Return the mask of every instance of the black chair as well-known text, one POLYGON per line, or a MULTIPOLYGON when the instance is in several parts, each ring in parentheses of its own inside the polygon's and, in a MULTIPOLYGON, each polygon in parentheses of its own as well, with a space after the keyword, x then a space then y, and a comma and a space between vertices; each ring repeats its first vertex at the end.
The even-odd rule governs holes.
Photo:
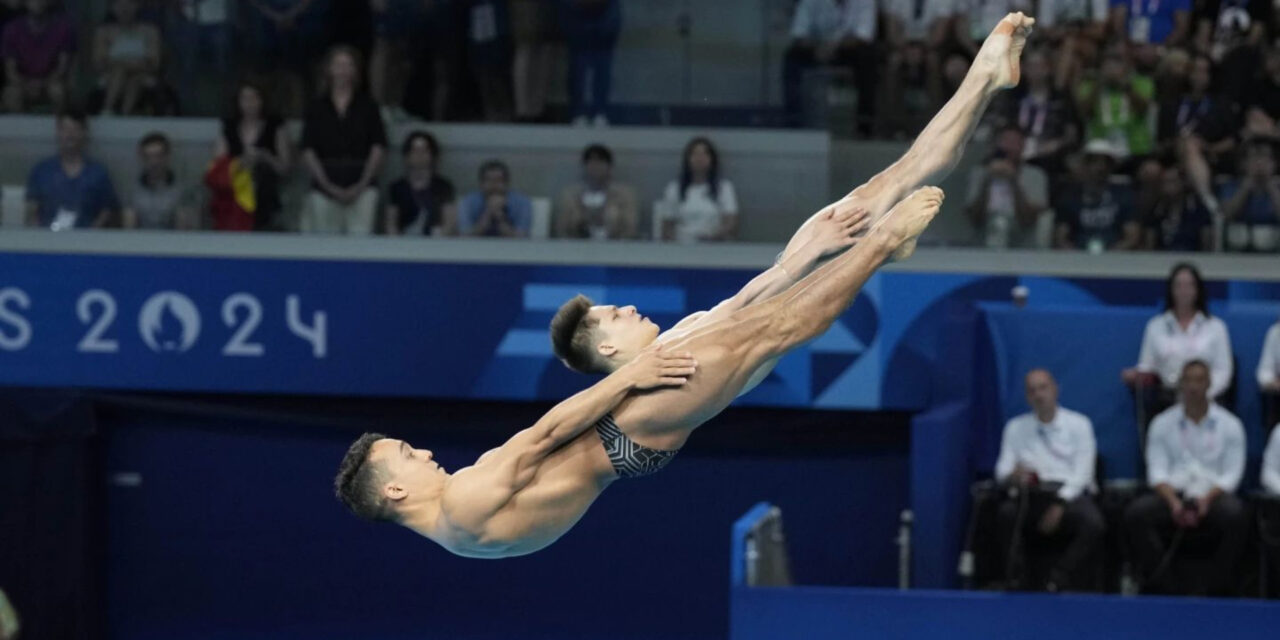
MULTIPOLYGON (((1260 490, 1252 495, 1255 512, 1258 540, 1258 596, 1264 598, 1280 596, 1280 496, 1260 490)), ((1264 441, 1268 442, 1280 419, 1276 414, 1280 404, 1280 394, 1263 392, 1264 441)))

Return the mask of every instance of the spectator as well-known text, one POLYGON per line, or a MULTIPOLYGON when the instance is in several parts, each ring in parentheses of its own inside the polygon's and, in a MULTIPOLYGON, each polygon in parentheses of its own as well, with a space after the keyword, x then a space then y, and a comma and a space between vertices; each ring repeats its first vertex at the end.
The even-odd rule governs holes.
POLYGON ((215 228, 229 230, 280 230, 285 226, 280 218, 282 213, 281 184, 292 168, 292 147, 283 120, 267 107, 264 91, 257 84, 241 83, 236 94, 236 103, 230 114, 222 120, 220 133, 215 145, 215 156, 235 159, 239 166, 248 171, 253 183, 254 207, 250 218, 238 223, 215 220, 215 228))
POLYGON ((1242 136, 1245 140, 1257 137, 1280 139, 1280 126, 1276 126, 1280 119, 1280 47, 1265 48, 1262 59, 1261 69, 1246 93, 1242 136))
MULTIPOLYGON (((2 36, 5 28, 9 23, 22 18, 25 13, 25 0, 0 0, 0 36, 2 36)), ((4 74, 4 65, 0 63, 0 89, 7 85, 4 74)), ((2 45, 2 38, 0 38, 0 45, 2 45)))
POLYGON ((1168 591, 1167 571, 1159 571, 1166 548, 1166 540, 1177 530, 1205 530, 1219 537, 1210 573, 1195 592, 1227 593, 1249 532, 1249 521, 1242 502, 1234 495, 1244 471, 1246 442, 1243 427, 1238 418, 1211 400, 1208 394, 1212 380, 1209 365, 1199 360, 1190 360, 1182 367, 1180 379, 1180 402, 1157 416, 1153 421, 1146 440, 1147 479, 1154 493, 1137 498, 1125 511, 1125 528, 1140 571, 1140 581, 1147 590, 1168 591))
POLYGON ((459 207, 459 234, 471 236, 529 237, 532 220, 532 203, 528 197, 510 188, 510 172, 506 164, 498 160, 490 160, 482 165, 479 172, 480 190, 469 194, 463 199, 459 207))
POLYGON ((1065 171, 1065 160, 1068 153, 1079 144, 1079 133, 1074 106, 1069 94, 1053 86, 1049 61, 1045 52, 1038 49, 1024 53, 1022 65, 1022 83, 1012 91, 1005 94, 1003 120, 1016 126, 1025 136, 1024 158, 1027 163, 1036 165, 1052 176, 1065 171))
POLYGON ((160 64, 161 45, 159 31, 153 24, 138 21, 138 0, 113 0, 108 21, 96 29, 94 36, 93 65, 100 77, 99 82, 105 92, 103 113, 133 115, 143 92, 155 90, 160 64))
POLYGON ((166 23, 167 34, 166 44, 176 60, 176 65, 165 65, 178 76, 171 81, 179 88, 183 102, 193 105, 206 103, 196 95, 197 83, 204 79, 217 88, 221 88, 220 82, 230 69, 233 28, 235 24, 237 2, 230 0, 178 0, 168 13, 166 23))
POLYGON ((116 194, 105 166, 85 157, 88 129, 88 123, 83 111, 66 111, 56 116, 58 154, 35 165, 30 172, 26 189, 26 225, 59 231, 88 227, 101 228, 108 225, 119 206, 116 194))
POLYGON ((1270 393, 1280 393, 1280 322, 1276 322, 1267 332, 1262 352, 1256 374, 1259 387, 1262 391, 1270 393))
POLYGON ((1163 45, 1170 47, 1182 45, 1188 40, 1191 34, 1191 0, 1111 0, 1111 17, 1114 32, 1126 34, 1130 42, 1139 45, 1163 45))
POLYGON ((303 232, 366 235, 373 231, 378 195, 376 179, 381 169, 387 144, 387 134, 377 106, 361 87, 359 54, 349 46, 341 45, 333 48, 327 57, 324 93, 308 109, 302 133, 303 158, 312 178, 312 189, 303 215, 301 228, 303 232))
POLYGON ((1085 30, 1100 38, 1109 18, 1109 0, 1039 0, 1038 8, 1034 14, 1037 29, 1042 29, 1055 40, 1059 39, 1067 32, 1074 29, 1085 30))
POLYGON ((1105 250, 1129 250, 1137 248, 1140 238, 1140 227, 1133 214, 1134 200, 1131 190, 1126 186, 1112 183, 1110 178, 1116 162, 1117 151, 1107 140, 1095 140, 1086 145, 1082 181, 1063 190, 1063 194, 1055 205, 1056 215, 1055 246, 1060 249, 1085 249, 1095 253, 1105 250))
POLYGON ((566 187, 560 196, 560 210, 557 216, 556 236, 564 238, 588 238, 596 240, 636 239, 637 235, 637 202, 635 192, 630 186, 613 180, 613 156, 611 150, 601 145, 595 144, 586 148, 582 155, 582 178, 580 182, 566 187))
POLYGON ((590 123, 598 127, 609 125, 607 113, 612 84, 613 52, 621 30, 621 0, 559 0, 563 27, 570 51, 570 66, 569 89, 573 123, 578 127, 590 123), (586 89, 589 76, 592 90, 588 96, 586 89))
POLYGON ((402 109, 403 90, 408 77, 407 63, 412 60, 410 49, 410 38, 425 28, 426 8, 423 0, 369 0, 374 32, 373 47, 369 63, 369 84, 373 99, 383 107, 384 113, 390 116, 397 115, 402 109))
POLYGON ((1228 249, 1274 252, 1277 245, 1277 236, 1280 231, 1280 183, 1277 179, 1273 145, 1269 141, 1258 139, 1251 142, 1245 147, 1239 176, 1223 184, 1220 189, 1223 216, 1226 222, 1226 244, 1228 249))
POLYGON ((670 182, 666 187, 661 214, 663 219, 662 238, 665 242, 673 240, 683 243, 735 240, 738 224, 738 205, 733 183, 721 177, 717 150, 709 139, 700 137, 690 141, 684 150, 682 171, 679 180, 670 182))
POLYGON ((196 225, 195 208, 192 201, 192 191, 181 184, 172 168, 170 140, 163 133, 153 132, 140 139, 138 150, 142 172, 129 203, 122 212, 123 228, 160 229, 193 229, 196 225))
POLYGON ((934 105, 942 103, 942 55, 953 35, 953 23, 956 13, 956 0, 884 0, 880 5, 889 53, 884 70, 886 83, 882 91, 885 100, 879 111, 895 133, 910 132, 916 128, 913 121, 932 114, 934 105), (925 100, 909 99, 908 88, 923 88, 927 96, 925 100))
POLYGON ((448 119, 454 99, 459 63, 462 58, 466 21, 461 0, 425 0, 427 4, 423 20, 424 26, 410 42, 415 42, 416 46, 411 52, 415 59, 410 77, 404 89, 404 109, 410 113, 424 119, 442 121, 448 119))
POLYGON ((967 208, 970 219, 976 230, 984 239, 983 244, 989 248, 1037 248, 1036 228, 1040 214, 1046 210, 1048 201, 1048 178, 1042 169, 1024 163, 1024 136, 1019 128, 1010 125, 996 134, 994 153, 984 167, 975 168, 970 174, 967 208))
POLYGON ((791 42, 784 59, 784 83, 787 114, 790 124, 801 125, 803 76, 806 71, 818 65, 831 65, 847 68, 853 71, 858 93, 859 132, 867 133, 874 119, 876 102, 878 56, 875 43, 877 18, 875 3, 855 0, 801 0, 796 7, 791 27, 791 42))
POLYGON ((1193 50, 1207 55, 1218 65, 1216 81, 1220 90, 1234 101, 1240 101, 1249 93, 1251 76, 1260 62, 1260 51, 1274 16, 1273 0, 1203 0, 1198 3, 1194 18, 1193 50))
POLYGON ((61 11, 50 12, 50 0, 26 0, 27 15, 6 24, 0 40, 0 54, 4 56, 6 81, 4 100, 6 109, 11 112, 19 112, 42 100, 47 100, 56 112, 61 111, 66 99, 68 76, 77 41, 72 23, 61 11))
POLYGON ((1218 202, 1211 192, 1212 175, 1220 168, 1222 159, 1230 156, 1235 146, 1233 134, 1236 128, 1233 107, 1226 98, 1210 92, 1212 62, 1205 56, 1196 56, 1191 63, 1188 89, 1185 94, 1161 104, 1158 119, 1158 139, 1164 148, 1176 151, 1195 191, 1210 209, 1216 209, 1218 202))
POLYGON ((1146 325, 1137 366, 1123 371, 1122 378, 1128 384, 1154 387, 1164 392, 1156 406, 1158 411, 1172 404, 1179 379, 1187 362, 1197 360, 1208 363, 1211 368, 1209 395, 1217 400, 1231 384, 1234 366, 1230 339, 1225 322, 1210 315, 1207 306, 1207 293, 1198 269, 1191 264, 1183 263, 1174 267, 1167 281, 1165 311, 1151 319, 1146 325))
POLYGON ((1153 148, 1152 133, 1148 124, 1147 113, 1155 93, 1155 86, 1151 78, 1133 73, 1127 53, 1123 46, 1111 46, 1103 59, 1097 80, 1080 82, 1076 97, 1079 112, 1087 124, 1087 139, 1107 139, 1122 158, 1141 157, 1151 152, 1153 148))
POLYGON ((468 0, 468 59, 479 90, 485 120, 506 122, 512 119, 511 72, 512 46, 507 4, 507 0, 468 0))
POLYGON ((390 235, 426 235, 430 236, 455 235, 457 231, 457 209, 454 185, 438 173, 439 146, 434 136, 424 131, 414 131, 404 140, 401 151, 406 175, 389 186, 385 220, 385 234, 390 235))
POLYGON ((305 101, 307 83, 314 62, 322 50, 326 36, 324 23, 329 7, 329 0, 248 0, 252 10, 248 22, 252 30, 255 49, 253 56, 257 73, 269 78, 270 86, 278 87, 286 113, 295 114, 302 112, 305 101))
MULTIPOLYGON (((550 77, 551 57, 551 32, 555 23, 553 0, 511 0, 511 11, 513 38, 515 44, 512 70, 516 121, 528 123, 542 122, 546 115, 546 100, 550 77)), ((609 73, 607 69, 603 73, 609 73)))
POLYGON ((1146 250, 1178 251, 1184 252, 1207 251, 1214 249, 1212 216, 1195 195, 1188 190, 1179 167, 1169 166, 1162 169, 1160 194, 1148 214, 1145 224, 1143 244, 1146 250))
POLYGON ((998 511, 1002 538, 1000 547, 1012 555, 1019 546, 1015 540, 1026 534, 1054 535, 1062 533, 1070 537, 1070 544, 1051 570, 1046 590, 1055 591, 1074 586, 1071 579, 1084 562, 1099 550, 1104 532, 1104 521, 1091 495, 1095 490, 1096 442, 1091 421, 1085 415, 1058 406, 1058 384, 1047 370, 1037 369, 1028 373, 1025 379, 1026 397, 1032 411, 1011 419, 1005 426, 995 473, 997 480, 1023 491, 1044 495, 1048 500, 1027 500, 1028 512, 1021 514, 1028 524, 1024 531, 1016 531, 1021 502, 1015 497, 1004 500, 998 511))
POLYGON ((1262 462, 1261 481, 1262 488, 1267 492, 1273 495, 1280 495, 1280 428, 1273 426, 1265 449, 1262 462))

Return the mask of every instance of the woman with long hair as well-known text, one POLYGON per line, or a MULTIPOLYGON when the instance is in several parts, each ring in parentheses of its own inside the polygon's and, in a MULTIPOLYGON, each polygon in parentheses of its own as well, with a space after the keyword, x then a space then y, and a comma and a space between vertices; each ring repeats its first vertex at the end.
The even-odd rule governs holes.
POLYGON ((667 185, 661 212, 663 219, 662 240, 686 243, 736 240, 738 223, 738 204, 733 183, 722 177, 718 153, 713 143, 705 137, 698 137, 690 141, 685 148, 680 177, 667 185))

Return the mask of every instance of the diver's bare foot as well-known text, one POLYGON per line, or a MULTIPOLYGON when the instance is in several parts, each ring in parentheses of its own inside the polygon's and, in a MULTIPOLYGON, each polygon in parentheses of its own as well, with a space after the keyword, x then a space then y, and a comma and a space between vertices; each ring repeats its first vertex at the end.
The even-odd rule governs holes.
POLYGON ((992 88, 999 89, 1009 88, 1017 85, 1020 79, 1020 57, 1035 21, 1034 19, 1019 12, 1007 14, 996 26, 983 44, 975 61, 974 65, 981 65, 992 75, 992 88))
POLYGON ((897 245, 893 257, 897 260, 907 259, 916 249, 916 240, 937 214, 945 197, 944 191, 936 187, 922 187, 894 206, 879 222, 877 226, 881 226, 884 232, 888 233, 897 245))

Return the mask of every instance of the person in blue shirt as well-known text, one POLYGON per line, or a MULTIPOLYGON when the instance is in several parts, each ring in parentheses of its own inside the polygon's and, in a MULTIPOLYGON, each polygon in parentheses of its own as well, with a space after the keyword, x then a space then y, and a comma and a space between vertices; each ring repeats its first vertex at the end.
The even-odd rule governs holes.
POLYGON ((1238 175, 1219 187, 1219 200, 1222 204, 1222 212, 1228 225, 1226 243, 1230 250, 1274 251, 1277 243, 1276 238, 1280 231, 1280 181, 1275 177, 1276 167, 1272 142, 1259 138, 1250 142, 1245 148, 1238 175))
POLYGON ((1196 195, 1188 188, 1181 169, 1175 164, 1162 169, 1160 195, 1146 216, 1143 249, 1150 250, 1179 251, 1183 252, 1210 251, 1214 249, 1214 239, 1212 217, 1196 195))
POLYGON ((506 164, 498 160, 490 160, 483 164, 479 172, 480 190, 469 194, 463 199, 459 207, 459 234, 466 236, 519 237, 529 237, 532 218, 532 203, 528 197, 510 189, 510 173, 506 164))
POLYGON ((117 196, 106 168, 100 163, 87 158, 84 153, 87 142, 88 124, 84 112, 66 111, 56 117, 58 154, 40 162, 31 169, 26 188, 26 225, 59 231, 89 227, 100 228, 108 225, 119 206, 117 196))
POLYGON ((1112 25, 1117 31, 1126 35, 1130 41, 1136 44, 1160 44, 1172 46, 1186 42, 1191 35, 1191 0, 1110 0, 1112 25))

